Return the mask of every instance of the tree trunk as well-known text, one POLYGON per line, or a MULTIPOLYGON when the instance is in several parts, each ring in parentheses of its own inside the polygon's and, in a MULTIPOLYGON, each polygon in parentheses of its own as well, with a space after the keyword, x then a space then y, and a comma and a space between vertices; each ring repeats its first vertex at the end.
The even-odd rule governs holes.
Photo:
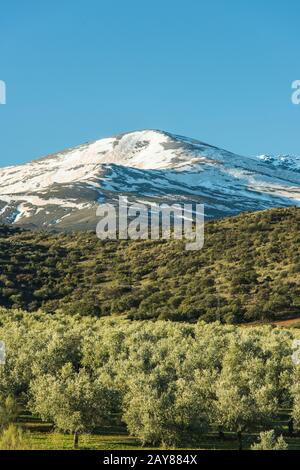
POLYGON ((288 426, 289 436, 293 436, 294 430, 294 422, 293 418, 290 418, 289 423, 288 421, 288 426))
POLYGON ((243 432, 239 431, 237 433, 238 444, 239 444, 238 450, 243 450, 242 441, 242 433, 243 432))
POLYGON ((219 426, 218 429, 218 435, 219 439, 223 441, 225 440, 225 436, 221 426, 219 426))
POLYGON ((73 443, 73 447, 74 449, 78 449, 79 439, 79 434, 76 430, 74 433, 73 443))

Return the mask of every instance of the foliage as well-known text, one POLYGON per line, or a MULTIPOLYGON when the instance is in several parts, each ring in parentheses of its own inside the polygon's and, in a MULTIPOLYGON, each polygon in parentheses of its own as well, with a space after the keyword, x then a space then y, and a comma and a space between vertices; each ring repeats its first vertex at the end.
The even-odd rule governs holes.
POLYGON ((287 450, 288 446, 283 437, 284 436, 281 436, 277 438, 276 437, 274 430, 270 430, 272 431, 268 431, 262 432, 260 434, 260 439, 258 443, 251 446, 251 450, 275 450, 279 451, 283 450, 287 450))
POLYGON ((149 374, 142 373, 134 376, 128 383, 128 391, 125 396, 124 404, 125 411, 123 418, 131 434, 138 436, 143 445, 149 444, 154 445, 162 444, 168 446, 180 445, 184 442, 191 444, 194 438, 207 429, 208 420, 205 381, 201 378, 200 374, 196 374, 196 381, 179 378, 171 380, 171 372, 165 366, 157 366, 154 371, 149 374))
POLYGON ((78 443, 77 435, 81 433, 93 430, 107 420, 111 412, 111 406, 113 394, 99 379, 92 379, 88 373, 83 369, 75 371, 71 363, 67 363, 56 374, 52 375, 48 374, 42 375, 32 381, 30 390, 32 397, 30 405, 31 410, 40 415, 43 419, 52 421, 58 429, 66 432, 75 434, 75 447, 78 443))
POLYGON ((0 428, 3 429, 5 428, 16 419, 19 413, 19 407, 15 399, 12 395, 10 395, 6 397, 2 396, 0 398, 0 428))
POLYGON ((257 343, 257 336, 253 335, 254 344, 252 343, 251 332, 247 335, 242 335, 236 334, 232 338, 224 355, 223 359, 222 368, 215 385, 215 390, 216 398, 214 406, 215 413, 214 420, 221 426, 236 432, 239 440, 239 447, 242 448, 242 433, 260 424, 267 425, 274 417, 278 408, 279 384, 275 381, 266 380, 266 374, 269 368, 266 358, 257 343))
POLYGON ((299 426, 299 369, 292 363, 293 341, 299 338, 299 331, 269 326, 261 326, 249 328, 213 323, 198 322, 194 324, 159 321, 145 321, 135 322, 119 319, 71 316, 62 314, 33 313, 1 309, 0 314, 0 338, 6 343, 6 363, 0 367, 0 391, 3 397, 13 396, 45 421, 66 432, 76 434, 93 431, 109 422, 118 425, 125 423, 130 433, 138 438, 143 445, 163 445, 167 446, 192 445, 198 442, 200 436, 209 429, 235 432, 241 443, 243 433, 270 429, 270 420, 275 418, 282 407, 292 407, 295 426, 299 426))
POLYGON ((18 427, 12 424, 11 423, 8 427, 3 430, 0 436, 0 450, 29 450, 30 448, 29 441, 27 435, 18 427))

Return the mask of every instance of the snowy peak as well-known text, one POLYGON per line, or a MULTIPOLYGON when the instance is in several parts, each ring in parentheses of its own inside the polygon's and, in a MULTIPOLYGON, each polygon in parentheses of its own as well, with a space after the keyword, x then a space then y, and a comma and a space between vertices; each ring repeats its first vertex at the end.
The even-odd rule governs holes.
POLYGON ((126 195, 132 200, 145 200, 159 202, 195 202, 204 203, 207 218, 220 217, 248 210, 255 210, 292 205, 300 205, 300 161, 286 156, 278 158, 265 156, 250 158, 238 155, 194 139, 157 130, 141 130, 118 135, 84 144, 22 165, 0 169, 0 223, 10 223, 37 227, 67 229, 94 229, 97 223, 96 210, 99 202, 115 202, 120 194, 126 195))
MULTIPOLYGON (((160 131, 146 130, 133 132, 89 143, 51 155, 24 165, 0 169, 0 194, 8 194, 17 192, 31 191, 36 192, 56 184, 68 184, 92 179, 98 175, 102 165, 112 164, 141 169, 157 169, 176 168, 194 161, 198 148, 194 143, 195 148, 186 142, 180 142, 179 138, 160 131)), ((201 159, 197 153, 198 160, 201 159)))

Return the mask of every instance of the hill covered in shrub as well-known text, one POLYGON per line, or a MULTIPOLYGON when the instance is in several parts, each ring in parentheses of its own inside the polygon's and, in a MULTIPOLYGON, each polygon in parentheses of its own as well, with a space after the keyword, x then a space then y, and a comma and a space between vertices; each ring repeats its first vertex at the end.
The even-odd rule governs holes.
POLYGON ((6 226, 0 226, 0 305, 9 308, 19 308, 30 311, 41 309, 50 313, 62 309, 65 313, 97 316, 124 315, 132 319, 162 319, 194 321, 200 318, 206 321, 220 320, 225 323, 237 323, 261 320, 274 320, 300 316, 300 208, 286 208, 250 213, 215 221, 208 222, 205 227, 205 247, 199 251, 185 251, 183 241, 99 241, 93 232, 63 233, 49 233, 16 229, 6 226))

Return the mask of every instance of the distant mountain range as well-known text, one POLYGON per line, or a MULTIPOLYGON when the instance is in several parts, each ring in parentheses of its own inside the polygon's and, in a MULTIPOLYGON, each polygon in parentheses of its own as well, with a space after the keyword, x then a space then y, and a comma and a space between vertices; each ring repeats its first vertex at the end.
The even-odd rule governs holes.
POLYGON ((266 162, 273 165, 278 168, 295 171, 300 173, 300 156, 284 155, 259 155, 257 158, 261 161, 266 162))
POLYGON ((253 158, 241 156, 197 140, 157 130, 143 130, 123 134, 84 144, 22 165, 8 167, 0 169, 0 223, 62 230, 95 229, 97 221, 96 210, 99 202, 109 202, 116 203, 119 195, 128 196, 129 201, 169 202, 194 202, 205 203, 206 218, 217 218, 242 212, 295 205, 300 206, 300 158, 288 156, 273 157, 265 155, 253 158))

